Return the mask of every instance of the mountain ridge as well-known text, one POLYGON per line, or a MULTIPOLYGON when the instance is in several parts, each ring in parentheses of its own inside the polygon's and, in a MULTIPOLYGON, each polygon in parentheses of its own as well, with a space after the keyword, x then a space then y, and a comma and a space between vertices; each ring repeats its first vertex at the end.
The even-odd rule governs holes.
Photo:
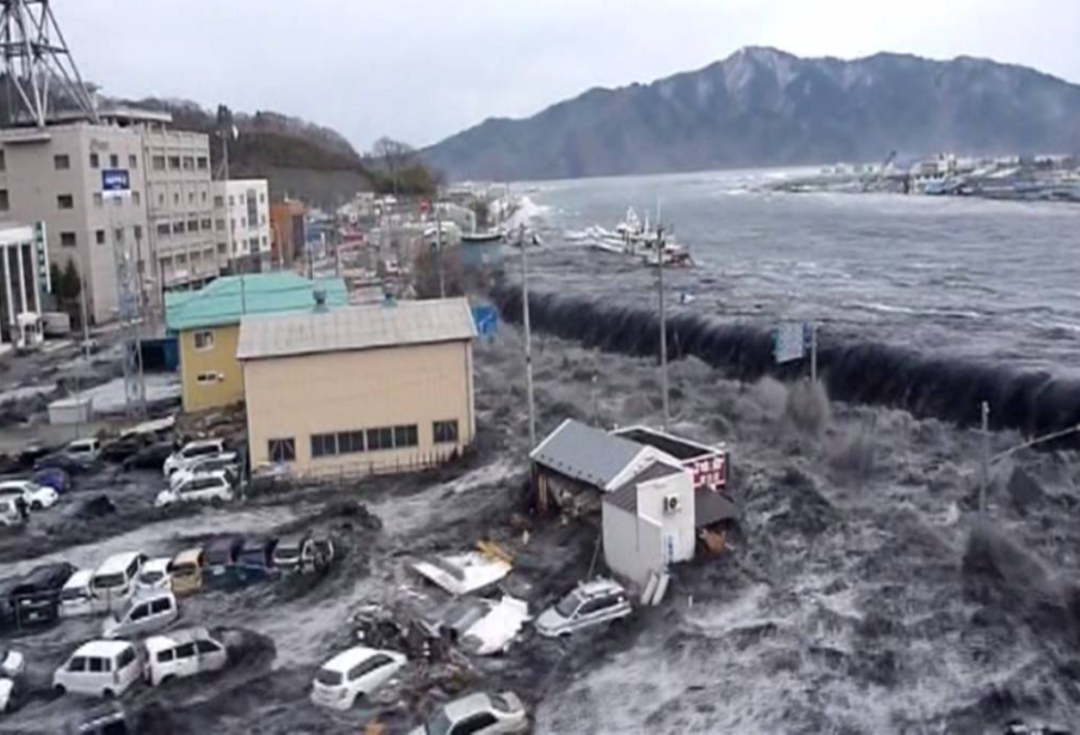
POLYGON ((422 150, 424 160, 454 178, 537 179, 685 171, 742 166, 819 164, 845 160, 881 160, 891 149, 924 156, 944 149, 977 154, 1070 151, 1080 146, 1073 122, 1080 113, 1080 86, 1028 67, 965 55, 942 61, 905 53, 883 51, 853 60, 828 57, 803 58, 768 46, 748 46, 710 64, 643 83, 636 82, 618 87, 593 87, 525 118, 493 117, 422 150))

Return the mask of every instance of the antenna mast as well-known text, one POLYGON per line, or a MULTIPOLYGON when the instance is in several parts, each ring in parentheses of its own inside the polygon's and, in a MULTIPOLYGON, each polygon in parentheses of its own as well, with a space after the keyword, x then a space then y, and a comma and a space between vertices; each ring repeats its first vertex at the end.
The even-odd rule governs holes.
POLYGON ((5 76, 8 95, 7 124, 29 123, 43 129, 61 99, 96 124, 98 116, 92 97, 83 82, 48 0, 0 0, 0 70, 5 76))

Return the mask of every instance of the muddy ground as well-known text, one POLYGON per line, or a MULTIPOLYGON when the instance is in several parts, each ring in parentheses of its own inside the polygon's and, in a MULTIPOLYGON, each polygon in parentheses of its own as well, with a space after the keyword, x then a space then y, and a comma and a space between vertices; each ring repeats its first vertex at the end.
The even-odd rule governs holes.
MULTIPOLYGON (((85 568, 124 548, 162 556, 228 532, 267 536, 307 527, 334 531, 346 554, 326 578, 199 595, 181 602, 182 621, 232 631, 244 655, 221 675, 152 690, 140 684, 122 699, 130 709, 156 712, 156 730, 181 733, 354 733, 373 720, 398 733, 419 722, 435 702, 457 691, 515 689, 531 707, 536 733, 833 732, 1001 732, 1012 718, 1066 725, 1080 720, 1080 593, 1075 586, 1080 537, 1076 458, 1072 454, 1025 453, 994 471, 987 522, 974 513, 978 435, 934 420, 917 420, 902 411, 837 405, 805 385, 735 384, 700 362, 688 359, 672 365, 673 430, 699 440, 730 442, 736 493, 744 505, 741 527, 724 556, 679 567, 664 605, 639 612, 620 626, 552 642, 528 632, 506 655, 451 668, 409 665, 395 685, 348 713, 330 713, 308 703, 308 688, 316 667, 351 642, 350 617, 365 604, 393 605, 437 596, 408 571, 409 562, 430 553, 463 551, 482 538, 495 539, 514 556, 515 570, 507 581, 538 611, 589 572, 599 532, 587 524, 529 518, 522 501, 527 433, 520 337, 506 326, 493 343, 476 345, 478 443, 472 455, 437 473, 374 479, 347 488, 297 489, 260 496, 227 507, 160 511, 151 507, 162 480, 152 472, 123 473, 114 468, 81 479, 74 493, 105 492, 118 506, 116 517, 72 523, 57 509, 35 519, 29 531, 0 538, 3 577, 48 559, 64 559, 85 568), (381 523, 368 523, 358 501, 381 523)), ((572 343, 541 336, 536 342, 537 403, 541 436, 569 416, 606 424, 660 423, 659 381, 651 361, 586 351, 572 343)), ((30 697, 17 712, 0 718, 1 732, 55 732, 86 703, 48 693, 52 671, 78 644, 94 635, 100 620, 73 621, 7 642, 28 652, 30 697)), ((995 447, 1017 442, 1017 435, 996 434, 995 447)))

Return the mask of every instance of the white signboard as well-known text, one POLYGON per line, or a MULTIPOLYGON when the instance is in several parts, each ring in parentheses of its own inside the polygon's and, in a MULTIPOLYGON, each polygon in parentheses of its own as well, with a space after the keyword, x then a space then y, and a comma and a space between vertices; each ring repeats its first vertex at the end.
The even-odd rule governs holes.
POLYGON ((787 323, 779 326, 776 330, 774 348, 775 362, 780 364, 804 358, 806 345, 806 325, 802 323, 787 323))

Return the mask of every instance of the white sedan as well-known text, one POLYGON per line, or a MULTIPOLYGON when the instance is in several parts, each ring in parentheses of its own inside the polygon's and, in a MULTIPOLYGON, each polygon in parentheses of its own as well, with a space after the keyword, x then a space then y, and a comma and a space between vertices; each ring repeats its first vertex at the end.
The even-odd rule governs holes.
POLYGON ((21 496, 31 510, 41 510, 52 507, 58 501, 59 496, 55 489, 37 484, 29 480, 0 481, 0 496, 21 496))
POLYGON ((446 703, 435 710, 424 725, 410 731, 409 735, 455 735, 459 733, 469 733, 477 735, 489 735, 524 732, 528 727, 527 713, 520 699, 512 692, 489 694, 480 692, 472 694, 446 703))
POLYGON ((314 679, 311 697, 313 703, 335 709, 346 710, 352 707, 360 696, 367 696, 390 680, 406 663, 407 657, 397 652, 357 646, 345 651, 332 658, 319 669, 314 679))

